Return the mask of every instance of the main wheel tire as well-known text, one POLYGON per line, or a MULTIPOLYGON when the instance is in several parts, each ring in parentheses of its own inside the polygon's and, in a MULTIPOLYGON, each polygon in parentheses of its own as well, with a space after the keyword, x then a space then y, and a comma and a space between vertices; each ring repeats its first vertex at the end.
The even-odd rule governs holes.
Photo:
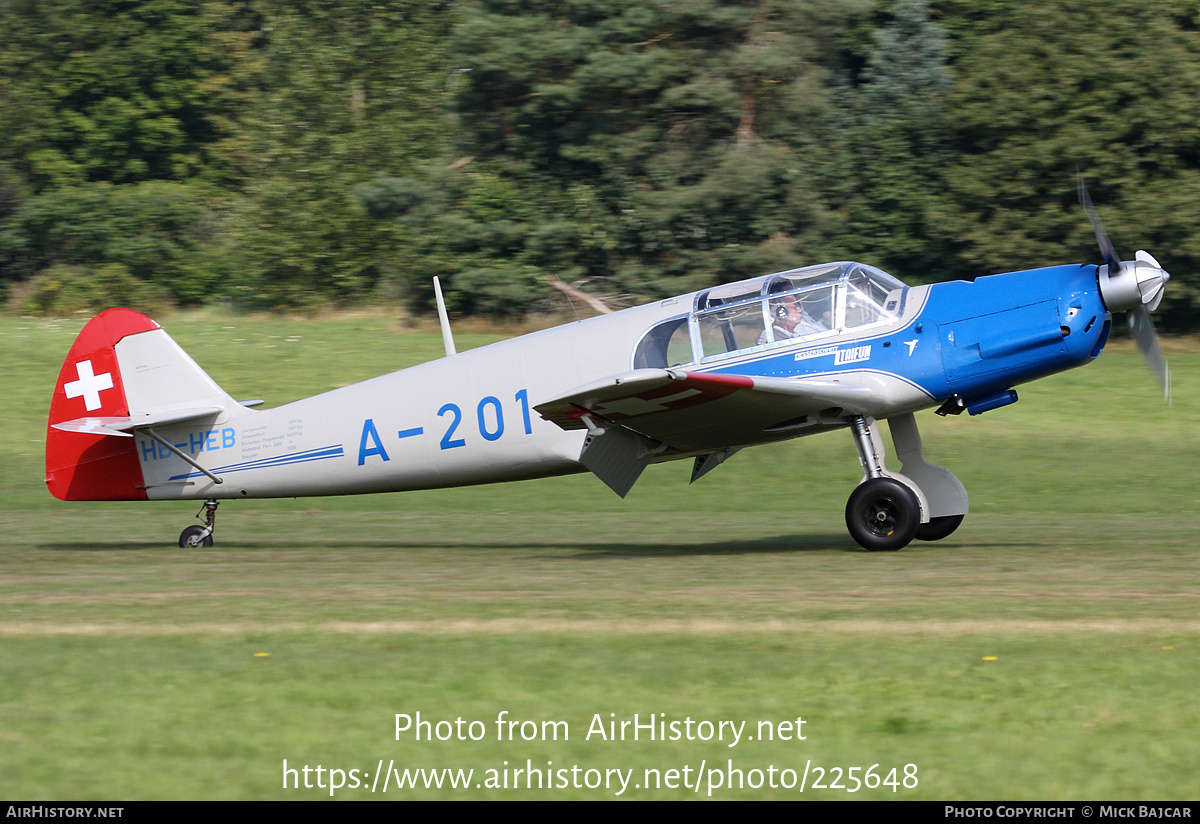
POLYGON ((179 546, 182 548, 190 548, 209 547, 213 546, 213 538, 211 533, 206 536, 202 535, 207 527, 197 525, 193 525, 184 529, 181 534, 179 540, 179 546))
POLYGON ((928 522, 919 526, 915 535, 916 539, 924 541, 936 541, 946 538, 955 531, 962 522, 965 516, 961 515, 934 517, 928 522))
POLYGON ((920 523, 920 504, 914 492, 902 483, 890 478, 873 478, 859 485, 851 495, 846 508, 846 523, 852 537, 863 547, 869 551, 896 551, 909 544, 915 536, 920 523))

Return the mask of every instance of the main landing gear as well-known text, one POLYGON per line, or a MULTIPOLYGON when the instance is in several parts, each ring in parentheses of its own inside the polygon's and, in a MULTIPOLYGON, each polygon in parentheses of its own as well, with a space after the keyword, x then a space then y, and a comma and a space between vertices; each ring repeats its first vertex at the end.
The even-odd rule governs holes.
POLYGON ((946 538, 958 527, 970 507, 967 494, 959 479, 943 467, 927 463, 922 457, 920 437, 913 414, 890 418, 889 426, 903 472, 890 472, 885 468, 883 445, 875 419, 853 416, 850 421, 865 478, 851 495, 846 508, 846 523, 851 536, 868 551, 897 551, 915 539, 930 541, 946 538))
POLYGON ((182 531, 179 540, 179 547, 187 548, 212 547, 214 542, 212 535, 215 528, 215 521, 216 511, 219 504, 217 500, 209 499, 198 511, 196 517, 199 518, 201 512, 206 512, 206 522, 205 526, 195 525, 189 526, 182 531))
POLYGON ((900 549, 912 541, 920 526, 920 504, 915 494, 906 486, 891 478, 880 477, 868 479, 858 486, 852 494, 846 508, 846 523, 851 534, 858 543, 869 551, 892 551, 900 549))

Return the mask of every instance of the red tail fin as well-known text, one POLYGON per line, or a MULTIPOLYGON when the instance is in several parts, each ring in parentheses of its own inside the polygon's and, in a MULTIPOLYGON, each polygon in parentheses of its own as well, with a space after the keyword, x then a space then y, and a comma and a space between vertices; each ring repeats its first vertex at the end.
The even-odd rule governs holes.
POLYGON ((154 321, 132 310, 118 308, 105 311, 91 319, 80 332, 70 350, 58 378, 51 404, 46 444, 46 482, 52 494, 62 500, 146 500, 146 495, 139 459, 133 438, 60 431, 53 424, 89 417, 122 417, 130 414, 114 346, 124 337, 160 328, 154 321))

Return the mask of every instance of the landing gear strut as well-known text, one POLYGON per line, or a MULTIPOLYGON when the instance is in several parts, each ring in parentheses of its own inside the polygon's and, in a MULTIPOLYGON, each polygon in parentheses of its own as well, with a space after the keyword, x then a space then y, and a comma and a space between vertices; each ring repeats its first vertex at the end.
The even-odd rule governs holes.
POLYGON ((948 469, 926 462, 922 456, 921 441, 912 413, 889 418, 889 425, 897 455, 902 463, 902 472, 888 471, 884 464, 884 450, 876 422, 861 415, 848 418, 865 477, 849 499, 846 510, 846 524, 853 538, 868 551, 894 551, 902 548, 915 539, 926 541, 942 540, 956 530, 969 508, 968 496, 960 481, 948 469))
POLYGON ((183 529, 179 539, 179 547, 185 548, 212 547, 214 542, 212 535, 215 528, 215 521, 216 511, 219 504, 217 500, 210 499, 205 502, 201 509, 197 513, 196 517, 199 518, 201 510, 206 513, 206 522, 205 526, 193 525, 183 529))

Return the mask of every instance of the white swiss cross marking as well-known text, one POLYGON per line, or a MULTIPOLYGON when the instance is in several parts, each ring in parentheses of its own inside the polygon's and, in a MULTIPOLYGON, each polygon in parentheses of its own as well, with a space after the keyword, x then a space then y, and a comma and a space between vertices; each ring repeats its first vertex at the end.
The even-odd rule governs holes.
POLYGON ((632 396, 597 405, 597 409, 606 414, 619 414, 633 417, 665 411, 670 408, 664 404, 685 399, 689 397, 701 394, 700 390, 685 387, 678 392, 669 396, 648 400, 632 396))
POLYGON ((85 360, 76 364, 78 379, 63 385, 67 398, 83 397, 87 410, 91 411, 100 407, 101 403, 99 393, 104 390, 113 388, 114 384, 111 373, 94 374, 91 360, 85 360))

